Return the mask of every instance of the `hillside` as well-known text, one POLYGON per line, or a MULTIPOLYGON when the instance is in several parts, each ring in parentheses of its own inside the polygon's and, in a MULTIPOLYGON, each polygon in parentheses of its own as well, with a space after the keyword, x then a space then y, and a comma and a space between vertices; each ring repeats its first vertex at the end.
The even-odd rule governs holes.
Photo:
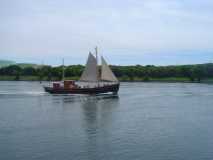
POLYGON ((4 60, 0 60, 0 68, 3 67, 8 66, 16 63, 14 61, 4 60))
POLYGON ((35 68, 39 68, 41 66, 37 64, 25 63, 17 63, 14 65, 16 65, 22 68, 26 68, 30 67, 35 68))

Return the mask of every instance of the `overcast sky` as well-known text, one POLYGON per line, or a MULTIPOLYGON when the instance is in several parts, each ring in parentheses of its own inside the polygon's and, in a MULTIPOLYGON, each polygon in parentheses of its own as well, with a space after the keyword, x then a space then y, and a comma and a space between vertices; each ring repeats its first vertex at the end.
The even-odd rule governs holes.
POLYGON ((0 59, 7 59, 22 62, 44 63, 56 65, 61 63, 61 59, 65 58, 66 64, 84 64, 89 51, 93 51, 93 48, 97 45, 101 54, 105 56, 109 63, 114 64, 126 65, 131 64, 151 64, 160 65, 177 64, 198 63, 213 62, 213 0, 202 0, 198 1, 192 0, 74 0, 0 0, 0 59))

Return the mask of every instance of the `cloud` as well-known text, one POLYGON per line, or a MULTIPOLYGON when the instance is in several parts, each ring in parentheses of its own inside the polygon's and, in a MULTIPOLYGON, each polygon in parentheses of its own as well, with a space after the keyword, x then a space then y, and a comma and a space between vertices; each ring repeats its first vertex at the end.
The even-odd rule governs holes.
POLYGON ((166 52, 175 53, 182 50, 199 50, 207 51, 212 50, 213 38, 213 32, 211 31, 213 26, 213 11, 211 10, 213 3, 209 1, 196 2, 191 0, 187 1, 169 0, 146 0, 140 1, 136 0, 116 1, 109 0, 99 1, 95 0, 89 1, 85 1, 81 0, 77 1, 60 0, 51 1, 49 0, 45 1, 39 0, 35 1, 31 0, 9 0, 7 1, 0 1, 0 19, 1 23, 0 30, 0 52, 1 56, 6 57, 18 58, 22 57, 28 58, 43 57, 46 59, 49 57, 57 57, 64 56, 80 59, 80 57, 85 57, 89 50, 96 45, 101 46, 100 50, 104 52, 109 51, 112 55, 131 55, 134 51, 137 55, 166 52), (111 51, 124 50, 125 52, 113 53, 111 51))

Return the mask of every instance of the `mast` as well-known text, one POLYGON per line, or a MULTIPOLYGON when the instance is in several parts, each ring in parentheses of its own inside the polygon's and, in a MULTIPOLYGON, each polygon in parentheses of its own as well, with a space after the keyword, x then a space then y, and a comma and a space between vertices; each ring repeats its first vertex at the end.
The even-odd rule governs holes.
POLYGON ((96 61, 97 67, 96 72, 97 70, 97 79, 99 85, 99 74, 98 61, 98 49, 96 45, 95 49, 96 61))
POLYGON ((65 76, 64 71, 64 57, 62 60, 62 81, 64 81, 64 74, 65 76))
POLYGON ((98 66, 98 50, 96 45, 95 50, 96 58, 97 64, 98 66))

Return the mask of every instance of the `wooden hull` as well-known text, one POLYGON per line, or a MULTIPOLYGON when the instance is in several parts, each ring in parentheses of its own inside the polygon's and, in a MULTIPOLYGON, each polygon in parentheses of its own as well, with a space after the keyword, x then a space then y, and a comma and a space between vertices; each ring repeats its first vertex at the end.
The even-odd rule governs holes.
POLYGON ((69 89, 61 88, 45 87, 44 88, 45 91, 52 94, 97 94, 106 93, 113 92, 111 93, 116 94, 118 92, 119 88, 119 83, 117 84, 113 84, 99 87, 91 88, 75 88, 69 89))

